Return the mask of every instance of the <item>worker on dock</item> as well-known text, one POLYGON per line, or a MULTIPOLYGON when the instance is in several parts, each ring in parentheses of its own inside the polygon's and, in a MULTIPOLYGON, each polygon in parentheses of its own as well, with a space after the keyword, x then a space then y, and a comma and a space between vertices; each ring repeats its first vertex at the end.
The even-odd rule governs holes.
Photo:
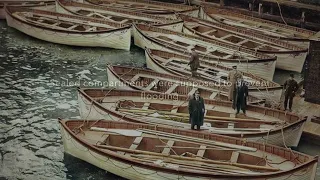
POLYGON ((236 91, 235 95, 236 95, 233 102, 233 109, 235 109, 236 107, 237 111, 236 114, 239 114, 241 108, 241 110, 242 110, 245 115, 246 113, 247 100, 248 94, 248 85, 247 87, 246 83, 243 78, 240 78, 236 85, 236 91))
POLYGON ((284 84, 285 93, 284 110, 287 110, 288 102, 289 100, 289 111, 291 112, 292 110, 293 98, 295 95, 295 94, 299 88, 298 84, 296 80, 294 80, 294 73, 293 75, 291 72, 290 77, 284 84))
POLYGON ((237 70, 237 66, 232 66, 233 70, 232 70, 229 72, 227 80, 230 82, 231 82, 231 86, 229 88, 228 97, 229 101, 232 101, 234 96, 235 96, 236 91, 235 90, 237 81, 242 78, 243 78, 242 73, 237 70))
POLYGON ((197 90, 196 90, 193 96, 190 98, 188 107, 189 111, 190 119, 189 118, 191 125, 191 129, 194 130, 194 126, 197 125, 197 130, 200 130, 200 126, 202 126, 203 125, 205 109, 204 101, 202 97, 200 97, 200 92, 197 90))
POLYGON ((199 57, 196 51, 195 50, 191 50, 191 57, 189 62, 188 65, 190 65, 191 73, 192 73, 192 77, 196 77, 197 75, 197 71, 200 66, 199 57))

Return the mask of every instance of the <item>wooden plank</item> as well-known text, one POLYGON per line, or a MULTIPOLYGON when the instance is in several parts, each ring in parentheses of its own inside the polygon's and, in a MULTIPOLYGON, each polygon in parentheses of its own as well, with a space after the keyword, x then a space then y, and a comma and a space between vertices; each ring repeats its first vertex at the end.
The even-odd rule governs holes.
POLYGON ((136 137, 134 141, 130 147, 129 149, 133 149, 133 150, 137 148, 141 142, 143 138, 144 137, 139 136, 141 137, 136 137))
MULTIPOLYGON (((234 129, 234 124, 235 123, 232 122, 228 123, 228 129, 234 129)), ((230 113, 230 117, 232 118, 236 118, 236 115, 232 113, 230 113)))
POLYGON ((141 75, 137 74, 129 81, 134 82, 140 78, 140 76, 141 75))
MULTIPOLYGON (((203 33, 202 34, 210 36, 210 35, 207 35, 210 33, 218 31, 214 29, 211 30, 203 33)), ((211 35, 211 36, 215 36, 213 35, 211 35)))
POLYGON ((167 143, 167 146, 169 147, 165 147, 162 152, 162 154, 169 155, 170 153, 171 148, 175 142, 173 140, 169 140, 167 143))
POLYGON ((170 111, 173 113, 177 113, 178 109, 179 108, 175 108, 170 111))
POLYGON ((214 99, 218 94, 218 92, 212 92, 212 93, 209 98, 210 99, 214 99))
POLYGON ((194 94, 197 89, 198 91, 198 88, 193 88, 188 94, 189 96, 194 94))
POLYGON ((145 89, 147 90, 151 90, 156 84, 157 86, 157 84, 159 81, 159 79, 156 79, 148 85, 145 89))
POLYGON ((160 58, 162 58, 162 61, 165 61, 161 64, 165 66, 172 61, 176 59, 172 57, 168 58, 170 59, 165 59, 161 57, 157 56, 160 58))
POLYGON ((100 143, 101 145, 105 145, 108 139, 109 135, 110 134, 107 134, 105 140, 104 138, 103 142, 100 143))
POLYGON ((66 29, 71 30, 80 25, 78 24, 76 24, 72 26, 66 29))
POLYGON ((230 160, 231 163, 237 163, 238 158, 239 156, 239 152, 233 152, 230 160))
POLYGON ((94 31, 96 31, 96 27, 93 27, 86 29, 85 32, 94 31))
POLYGON ((177 87, 180 85, 176 83, 172 85, 165 93, 166 94, 171 94, 176 88, 177 87))
POLYGON ((205 153, 206 149, 206 146, 205 145, 201 145, 199 151, 198 149, 197 155, 198 157, 196 158, 201 159, 201 157, 203 157, 205 153))
POLYGON ((245 39, 241 41, 235 44, 240 45, 241 45, 249 41, 249 39, 245 39))
POLYGON ((145 103, 144 104, 142 108, 144 110, 148 110, 150 105, 151 104, 147 102, 145 103))
POLYGON ((228 129, 234 129, 234 123, 228 123, 228 129))

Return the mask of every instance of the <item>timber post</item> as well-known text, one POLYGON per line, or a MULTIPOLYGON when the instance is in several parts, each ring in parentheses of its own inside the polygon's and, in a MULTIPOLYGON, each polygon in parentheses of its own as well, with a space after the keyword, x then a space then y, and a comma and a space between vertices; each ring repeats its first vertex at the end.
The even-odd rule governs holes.
POLYGON ((263 12, 263 8, 262 3, 259 3, 259 8, 258 13, 259 11, 259 16, 262 16, 263 12))
POLYGON ((320 87, 320 70, 319 72, 320 66, 320 32, 319 32, 310 38, 309 53, 307 60, 306 70, 305 75, 305 101, 309 102, 314 103, 320 104, 320 95, 319 91, 320 87))

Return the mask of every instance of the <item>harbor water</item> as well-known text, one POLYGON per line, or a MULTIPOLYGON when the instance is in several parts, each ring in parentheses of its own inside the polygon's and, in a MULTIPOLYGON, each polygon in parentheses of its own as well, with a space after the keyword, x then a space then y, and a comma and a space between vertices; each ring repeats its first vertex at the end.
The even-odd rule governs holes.
MULTIPOLYGON (((77 86, 84 87, 99 88, 108 86, 106 71, 106 64, 123 65, 142 67, 145 61, 144 51, 132 45, 131 51, 127 51, 101 48, 87 48, 73 47, 54 44, 35 39, 7 26, 5 21, 0 21, 0 120, 0 179, 28 179, 32 180, 45 179, 83 179, 87 180, 114 179, 123 179, 64 153, 59 127, 58 118, 76 119, 80 118, 77 101, 77 86)), ((320 155, 320 146, 313 145, 302 141, 296 150, 312 155, 320 155)), ((276 77, 285 77, 286 72, 277 71, 276 77)), ((320 179, 320 171, 319 166, 316 179, 320 179)), ((284 78, 277 78, 276 81, 282 81, 284 78)))

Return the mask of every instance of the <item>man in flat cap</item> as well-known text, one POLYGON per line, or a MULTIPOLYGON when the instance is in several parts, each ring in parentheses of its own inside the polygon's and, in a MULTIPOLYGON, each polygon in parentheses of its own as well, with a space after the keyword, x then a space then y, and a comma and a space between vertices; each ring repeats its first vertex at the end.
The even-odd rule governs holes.
POLYGON ((237 81, 243 78, 242 74, 241 72, 237 70, 237 66, 232 66, 233 70, 230 71, 228 75, 228 79, 227 79, 230 83, 231 81, 231 86, 229 88, 228 97, 229 101, 232 101, 234 96, 235 96, 236 91, 235 90, 237 81))
POLYGON ((294 80, 294 73, 293 75, 291 72, 290 77, 284 84, 285 93, 284 110, 287 110, 288 102, 289 100, 289 111, 291 112, 292 110, 293 98, 299 87, 297 81, 294 80))
POLYGON ((192 73, 192 77, 196 77, 197 75, 197 70, 200 66, 199 57, 197 53, 196 54, 195 50, 191 50, 191 57, 189 62, 188 65, 190 65, 191 73, 192 73))

